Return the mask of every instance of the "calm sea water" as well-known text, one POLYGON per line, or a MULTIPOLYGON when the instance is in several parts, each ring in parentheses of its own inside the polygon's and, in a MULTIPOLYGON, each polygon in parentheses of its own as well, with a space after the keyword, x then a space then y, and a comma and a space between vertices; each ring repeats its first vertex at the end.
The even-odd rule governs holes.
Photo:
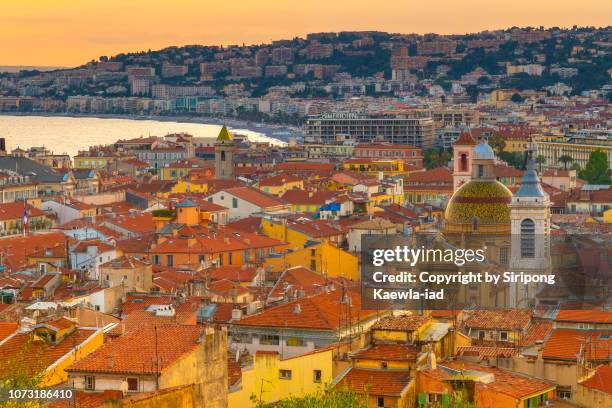
MULTIPOLYGON (((72 156, 76 155, 79 150, 85 150, 91 145, 111 144, 120 139, 127 139, 150 135, 163 136, 169 133, 185 132, 197 137, 216 137, 221 127, 220 125, 147 120, 104 118, 74 117, 16 116, 8 116, 0 115, 0 136, 6 139, 8 152, 17 147, 26 148, 34 146, 44 146, 57 154, 67 153, 72 156)), ((279 140, 251 130, 230 128, 233 132, 247 135, 250 141, 266 141, 276 144, 282 144, 279 140)))

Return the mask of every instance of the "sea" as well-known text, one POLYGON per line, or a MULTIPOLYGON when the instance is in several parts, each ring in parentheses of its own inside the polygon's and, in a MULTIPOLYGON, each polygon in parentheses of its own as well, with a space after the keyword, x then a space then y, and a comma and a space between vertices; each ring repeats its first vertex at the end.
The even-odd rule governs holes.
MULTIPOLYGON (((124 118, 71 117, 67 116, 44 116, 0 115, 0 136, 5 138, 8 152, 18 147, 25 149, 35 146, 43 146, 56 154, 68 154, 72 157, 82 150, 87 150, 90 146, 111 144, 121 139, 128 139, 152 136, 163 136, 170 133, 188 133, 196 137, 216 137, 221 129, 221 124, 183 122, 179 121, 124 118)), ((254 125, 235 121, 228 124, 230 131, 236 134, 246 135, 250 141, 259 141, 268 142, 275 145, 282 145, 286 143, 273 135, 284 133, 268 126, 254 125)))

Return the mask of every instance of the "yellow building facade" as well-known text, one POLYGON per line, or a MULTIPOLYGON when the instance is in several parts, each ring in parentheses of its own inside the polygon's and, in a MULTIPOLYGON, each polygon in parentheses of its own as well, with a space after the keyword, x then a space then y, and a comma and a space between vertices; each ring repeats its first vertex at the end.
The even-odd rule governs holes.
POLYGON ((247 407, 254 406, 254 401, 266 403, 272 403, 290 397, 301 397, 312 393, 323 392, 333 379, 333 349, 323 349, 323 351, 316 351, 282 360, 277 352, 257 352, 253 359, 253 365, 251 369, 243 369, 241 385, 239 389, 228 394, 228 407, 247 407))
POLYGON ((359 276, 358 257, 329 243, 326 242, 289 252, 277 257, 266 258, 265 265, 273 271, 279 272, 295 266, 302 266, 307 267, 316 272, 329 277, 343 277, 349 279, 358 280, 359 276))

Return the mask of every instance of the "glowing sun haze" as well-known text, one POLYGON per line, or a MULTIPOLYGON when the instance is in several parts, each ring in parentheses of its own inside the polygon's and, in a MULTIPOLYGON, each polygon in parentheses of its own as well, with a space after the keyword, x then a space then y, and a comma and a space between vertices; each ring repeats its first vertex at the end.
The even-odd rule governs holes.
POLYGON ((310 0, 302 1, 280 0, 170 0, 0 0, 0 65, 50 65, 75 66, 104 55, 190 44, 251 44, 304 35, 310 32, 351 30, 375 30, 404 33, 462 33, 519 26, 570 27, 574 25, 609 26, 612 13, 612 0, 427 0, 382 0, 373 2, 369 0, 310 0))

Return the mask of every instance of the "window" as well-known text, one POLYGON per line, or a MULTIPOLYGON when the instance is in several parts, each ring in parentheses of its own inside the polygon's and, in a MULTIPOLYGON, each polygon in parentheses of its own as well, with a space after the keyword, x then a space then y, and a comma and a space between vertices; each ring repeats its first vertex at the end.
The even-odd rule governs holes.
POLYGON ((93 376, 85 376, 85 389, 88 390, 95 390, 95 377, 93 376))
POLYGON ((301 347, 305 346, 305 343, 303 338, 298 337, 294 336, 289 336, 291 337, 287 337, 287 346, 301 347))
POLYGON ((571 399, 572 394, 571 393, 571 388, 567 387, 568 388, 563 387, 559 387, 557 390, 557 395, 559 399, 564 399, 568 400, 571 399))
POLYGON ((520 238, 521 252, 521 258, 535 258, 535 224, 533 220, 529 219, 524 219, 521 223, 521 234, 520 238))
POLYGON ((133 392, 138 391, 138 379, 136 378, 127 378, 128 387, 128 391, 129 391, 133 392))
POLYGON ((468 170, 468 163, 467 156, 464 152, 460 157, 460 171, 464 172, 468 170))
POLYGON ((259 343, 262 345, 279 345, 279 336, 275 335, 262 335, 261 334, 259 343))
POLYGON ((153 264, 159 265, 160 263, 160 256, 158 255, 154 255, 153 258, 153 264))
POLYGON ((478 335, 479 340, 484 340, 485 336, 485 331, 481 330, 478 335))
POLYGON ((237 198, 232 198, 232 208, 238 208, 238 202, 237 198))
POLYGON ((314 370, 313 373, 313 382, 316 383, 321 383, 322 379, 322 371, 320 370, 314 370))
POLYGON ((173 266, 173 255, 167 255, 167 266, 173 266))
POLYGON ((290 370, 281 370, 283 369, 279 370, 279 378, 285 380, 291 380, 292 376, 292 371, 290 370))
POLYGON ((509 340, 508 339, 508 332, 503 331, 501 332, 500 333, 500 340, 505 341, 509 340))
POLYGON ((383 369, 387 369, 388 367, 388 363, 386 361, 382 361, 384 362, 381 362, 381 368, 383 369))
POLYGON ((479 178, 483 178, 484 176, 484 166, 482 165, 478 165, 478 176, 479 178))
POLYGON ((229 252, 231 253, 228 253, 228 265, 232 265, 233 263, 233 253, 229 252))
POLYGON ((508 247, 501 247, 500 250, 500 255, 499 257, 501 266, 502 265, 507 266, 509 261, 508 258, 508 247))
POLYGON ((378 396, 377 399, 377 408, 384 408, 385 406, 385 400, 383 396, 378 396))
POLYGON ((221 161, 225 161, 226 160, 226 156, 225 151, 221 151, 221 161))

